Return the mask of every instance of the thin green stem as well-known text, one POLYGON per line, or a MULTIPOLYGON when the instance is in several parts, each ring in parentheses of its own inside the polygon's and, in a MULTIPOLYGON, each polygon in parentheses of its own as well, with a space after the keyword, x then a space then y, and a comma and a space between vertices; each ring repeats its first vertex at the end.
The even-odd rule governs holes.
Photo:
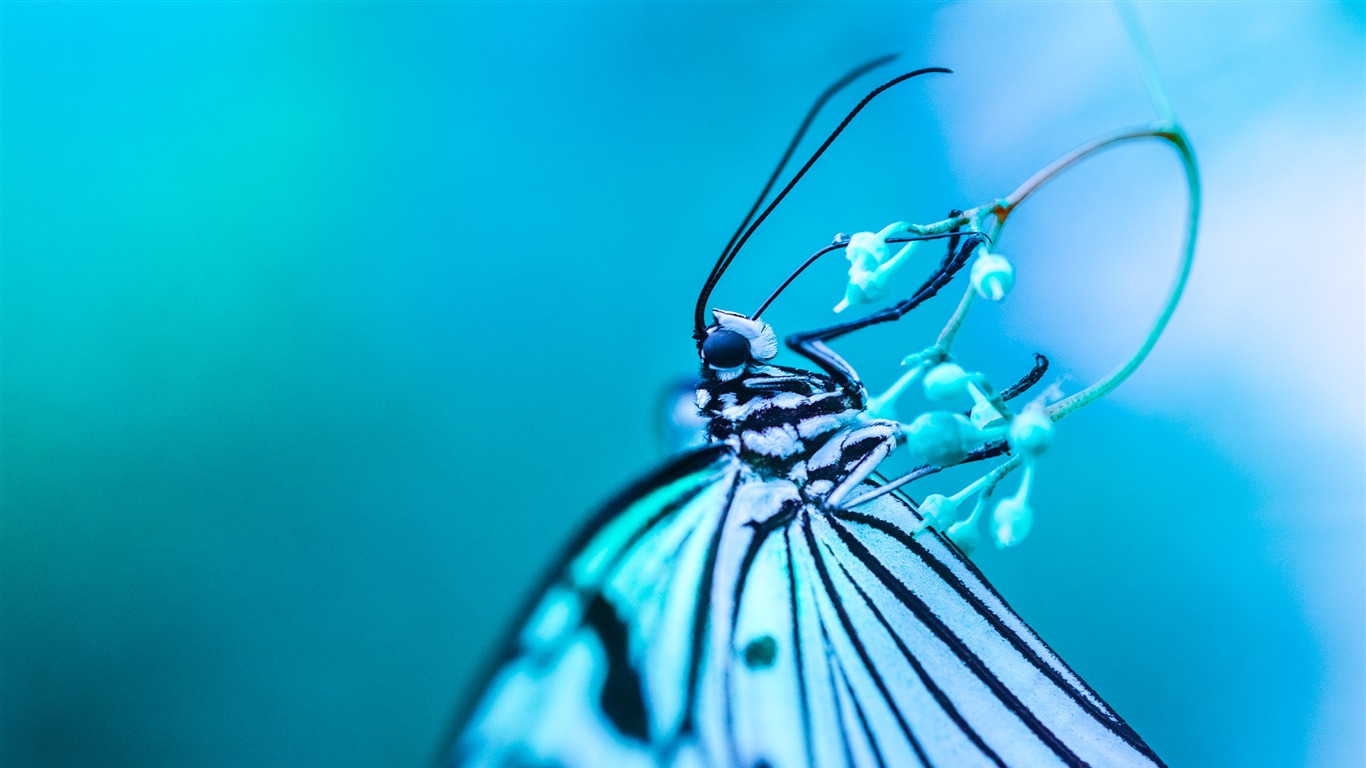
POLYGON ((1183 130, 1178 126, 1171 126, 1165 130, 1150 134, 1170 143, 1179 154, 1185 173, 1189 191, 1185 241, 1182 258, 1175 279, 1158 316, 1140 347, 1127 361, 1087 388, 1049 407, 1046 412, 1052 420, 1056 421, 1110 392, 1127 378, 1145 359, 1162 333, 1174 312, 1187 283, 1194 257, 1201 206, 1201 185, 1193 150, 1183 130))
POLYGON ((1084 158, 1120 143, 1147 138, 1166 138, 1178 129, 1167 121, 1155 125, 1127 129, 1096 139, 1077 148, 1057 159, 1030 177, 1005 198, 964 213, 971 218, 980 218, 989 214, 996 218, 995 229, 998 233, 1008 216, 1031 195, 1047 182, 1084 158))
POLYGON ((1023 463, 1023 457, 1020 455, 1015 455, 1005 462, 998 466, 982 478, 983 483, 982 488, 984 495, 989 495, 999 483, 1003 479, 1017 468, 1023 463))
MULTIPOLYGON (((1147 127, 1127 129, 1089 142, 1057 159, 1029 178, 1007 197, 971 210, 960 216, 925 226, 926 231, 942 231, 990 216, 994 218, 988 234, 995 242, 1007 218, 1016 208, 1046 183, 1083 159, 1118 144, 1145 139, 1157 139, 1167 142, 1177 151, 1187 178, 1189 197, 1185 245, 1176 277, 1157 318, 1139 349, 1127 361, 1087 388, 1049 407, 1047 414, 1055 421, 1107 394, 1126 379, 1146 358, 1173 314, 1186 285, 1194 256, 1201 202, 1201 185, 1193 150, 1183 130, 1169 121, 1147 127)), ((966 308, 961 305, 940 335, 952 339, 965 318, 966 308)))
POLYGON ((955 311, 939 334, 935 343, 935 347, 947 353, 963 323, 972 304, 975 296, 975 290, 969 284, 955 311))
POLYGON ((1164 89, 1157 67, 1156 60, 1138 15, 1136 4, 1127 0, 1116 0, 1115 5, 1128 34, 1141 68, 1145 85, 1154 108, 1160 119, 1172 123, 1176 122, 1175 114, 1164 89))
POLYGON ((987 483, 992 474, 989 473, 982 476, 958 492, 948 498, 955 503, 960 503, 982 489, 987 483))
POLYGON ((869 398, 865 410, 874 418, 895 418, 894 404, 904 391, 912 385, 932 364, 928 359, 913 363, 909 369, 885 392, 881 395, 869 398))
MULTIPOLYGON (((1189 271, 1189 260, 1193 255, 1194 235, 1193 228, 1198 218, 1199 198, 1199 182, 1192 152, 1184 134, 1178 126, 1165 122, 1154 126, 1126 129, 1087 143, 1060 157, 1031 176, 1006 197, 974 208, 960 215, 926 225, 907 225, 905 229, 921 234, 945 233, 956 227, 970 225, 996 242, 1008 216, 1021 204, 1046 183, 1083 159, 1103 150, 1125 142, 1151 138, 1167 140, 1176 147, 1182 158, 1191 187, 1195 210, 1188 224, 1187 258, 1182 267, 1181 277, 1167 301, 1172 308, 1184 287, 1184 275, 1189 271)), ((965 320, 976 292, 969 286, 954 313, 940 333, 936 345, 946 353, 965 320)), ((1163 318, 1153 332, 1160 334, 1166 322, 1163 318)), ((1147 354, 1147 349, 1142 349, 1137 363, 1147 354)))
MULTIPOLYGON (((1008 196, 935 223, 924 225, 905 225, 905 230, 919 235, 940 234, 965 226, 984 234, 995 245, 1007 219, 1016 208, 1046 183, 1083 159, 1118 144, 1152 138, 1167 142, 1178 153, 1188 184, 1188 203, 1183 251, 1175 278, 1157 317, 1139 348, 1130 358, 1103 377, 1077 393, 1047 408, 1045 413, 1054 422, 1106 395, 1131 375, 1147 357, 1168 324, 1185 289, 1193 262, 1202 203, 1201 182, 1193 150, 1184 131, 1178 123, 1161 83, 1154 59, 1134 9, 1128 1, 1120 0, 1117 5, 1138 55, 1147 89, 1160 121, 1150 126, 1126 129, 1091 141, 1062 156, 1028 178, 1008 196)), ((980 490, 979 503, 970 518, 954 527, 973 524, 1000 480, 1024 462, 1017 454, 954 496, 956 501, 980 490)), ((946 355, 972 304, 975 292, 970 286, 940 334, 933 348, 946 355)), ((905 484, 920 474, 912 473, 896 484, 905 484)))

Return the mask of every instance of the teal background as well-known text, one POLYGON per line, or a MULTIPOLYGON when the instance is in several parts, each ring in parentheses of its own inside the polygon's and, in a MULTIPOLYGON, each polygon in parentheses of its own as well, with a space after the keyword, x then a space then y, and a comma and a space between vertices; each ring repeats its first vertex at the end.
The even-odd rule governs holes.
MULTIPOLYGON (((538 573, 596 503, 663 458, 655 437, 659 393, 691 368, 690 307, 704 274, 812 97, 851 65, 900 50, 902 68, 948 65, 958 74, 906 85, 867 111, 746 250, 714 298, 717 305, 748 311, 802 258, 836 233, 925 220, 1002 195, 1051 158, 1091 136, 1153 117, 1130 49, 1111 7, 1085 4, 809 4, 77 3, 3 3, 3 513, 0 528, 0 765, 416 765, 432 756, 457 702, 538 573)), ((1363 209, 1366 80, 1361 3, 1219 3, 1140 7, 1172 99, 1196 145, 1208 187, 1205 227, 1189 294, 1151 360, 1114 396, 1067 420, 1038 477, 1036 529, 1024 547, 977 558, 1015 608, 1174 766, 1363 766, 1363 209)), ((1025 205, 1000 245, 1019 264, 1019 288, 1005 304, 975 309, 959 356, 1003 383, 1025 369, 1035 348, 1051 355, 1073 391, 1113 366, 1141 339, 1174 265, 1184 196, 1177 164, 1156 144, 1099 157, 1025 205)), ((893 380, 901 356, 924 345, 951 308, 943 299, 899 326, 879 328, 840 347, 875 389, 893 380)), ((839 260, 815 267, 766 317, 782 333, 826 323, 843 287, 839 260)), ((851 91, 817 131, 858 97, 851 91)))

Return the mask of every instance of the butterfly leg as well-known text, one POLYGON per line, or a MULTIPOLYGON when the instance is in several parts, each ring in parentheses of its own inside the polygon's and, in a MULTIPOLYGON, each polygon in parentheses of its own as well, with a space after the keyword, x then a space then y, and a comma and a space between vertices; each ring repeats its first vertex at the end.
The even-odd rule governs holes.
POLYGON ((894 421, 874 420, 833 433, 806 462, 807 477, 806 490, 809 496, 816 496, 828 506, 837 506, 874 471, 896 446, 901 434, 900 426, 894 421))

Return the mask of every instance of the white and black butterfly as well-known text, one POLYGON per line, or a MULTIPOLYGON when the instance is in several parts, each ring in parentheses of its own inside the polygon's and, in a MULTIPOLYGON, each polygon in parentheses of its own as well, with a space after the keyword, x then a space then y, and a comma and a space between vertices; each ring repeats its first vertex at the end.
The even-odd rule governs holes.
MULTIPOLYGON (((769 364, 778 351, 776 334, 758 315, 715 311, 709 324, 704 313, 712 289, 740 247, 861 108, 889 87, 932 69, 896 78, 865 97, 763 212, 755 217, 782 164, 717 262, 699 297, 695 330, 704 373, 696 394, 710 443, 679 457, 621 494, 595 516, 542 584, 439 758, 448 766, 732 766, 736 768, 794 768, 800 766, 1156 766, 1161 759, 1012 611, 956 546, 923 520, 914 502, 898 493, 865 494, 882 484, 875 471, 901 438, 901 426, 866 413, 867 393, 853 369, 826 346, 827 341, 906 314, 951 281, 985 237, 971 230, 942 233, 949 248, 936 269, 910 298, 869 316, 786 339, 789 347, 814 362, 820 373, 769 364)), ((821 97, 787 151, 787 159, 824 99, 880 60, 855 71, 821 97)), ((967 461, 1005 454, 1008 446, 998 440, 969 452, 967 461)), ((1014 397, 1039 379, 1046 363, 1042 362, 1003 397, 1014 397)))

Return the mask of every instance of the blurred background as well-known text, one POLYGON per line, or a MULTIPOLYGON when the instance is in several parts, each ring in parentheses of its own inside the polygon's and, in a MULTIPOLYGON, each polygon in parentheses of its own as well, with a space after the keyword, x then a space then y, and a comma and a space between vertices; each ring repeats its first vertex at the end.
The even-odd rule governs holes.
MULTIPOLYGON (((538 4, 256 3, 3 3, 3 509, 0 526, 0 763, 10 766, 422 765, 433 755, 457 703, 542 568, 596 504, 665 457, 656 437, 661 392, 695 365, 689 313, 702 279, 814 95, 852 66, 888 51, 903 54, 893 70, 939 64, 958 72, 903 85, 868 109, 745 250, 713 301, 747 312, 799 261, 835 234, 923 220, 1002 196, 1056 155, 1091 137, 1154 117, 1117 13, 1105 4, 538 4)), ((1195 142, 1206 184, 1206 216, 1188 295, 1147 364, 1113 396, 1067 420, 1038 477, 1035 531, 1023 547, 976 558, 1014 607, 1174 766, 1363 766, 1363 474, 1363 231, 1366 106, 1362 3, 1145 4, 1139 8, 1172 101, 1195 142)), ((1176 263, 1186 191, 1173 153, 1156 142, 1112 151, 1064 177, 1020 208, 999 246, 1017 262, 1018 289, 1005 304, 977 307, 957 351, 963 363, 1007 383, 1044 351, 1073 392, 1130 354, 1155 313, 1176 263)), ((953 306, 942 298, 896 327, 882 326, 839 346, 875 390, 893 380, 902 355, 925 346, 953 306)), ((810 270, 766 316, 782 334, 827 323, 844 286, 840 258, 810 270)), ((878 76, 840 98, 815 130, 822 135, 878 76)))

